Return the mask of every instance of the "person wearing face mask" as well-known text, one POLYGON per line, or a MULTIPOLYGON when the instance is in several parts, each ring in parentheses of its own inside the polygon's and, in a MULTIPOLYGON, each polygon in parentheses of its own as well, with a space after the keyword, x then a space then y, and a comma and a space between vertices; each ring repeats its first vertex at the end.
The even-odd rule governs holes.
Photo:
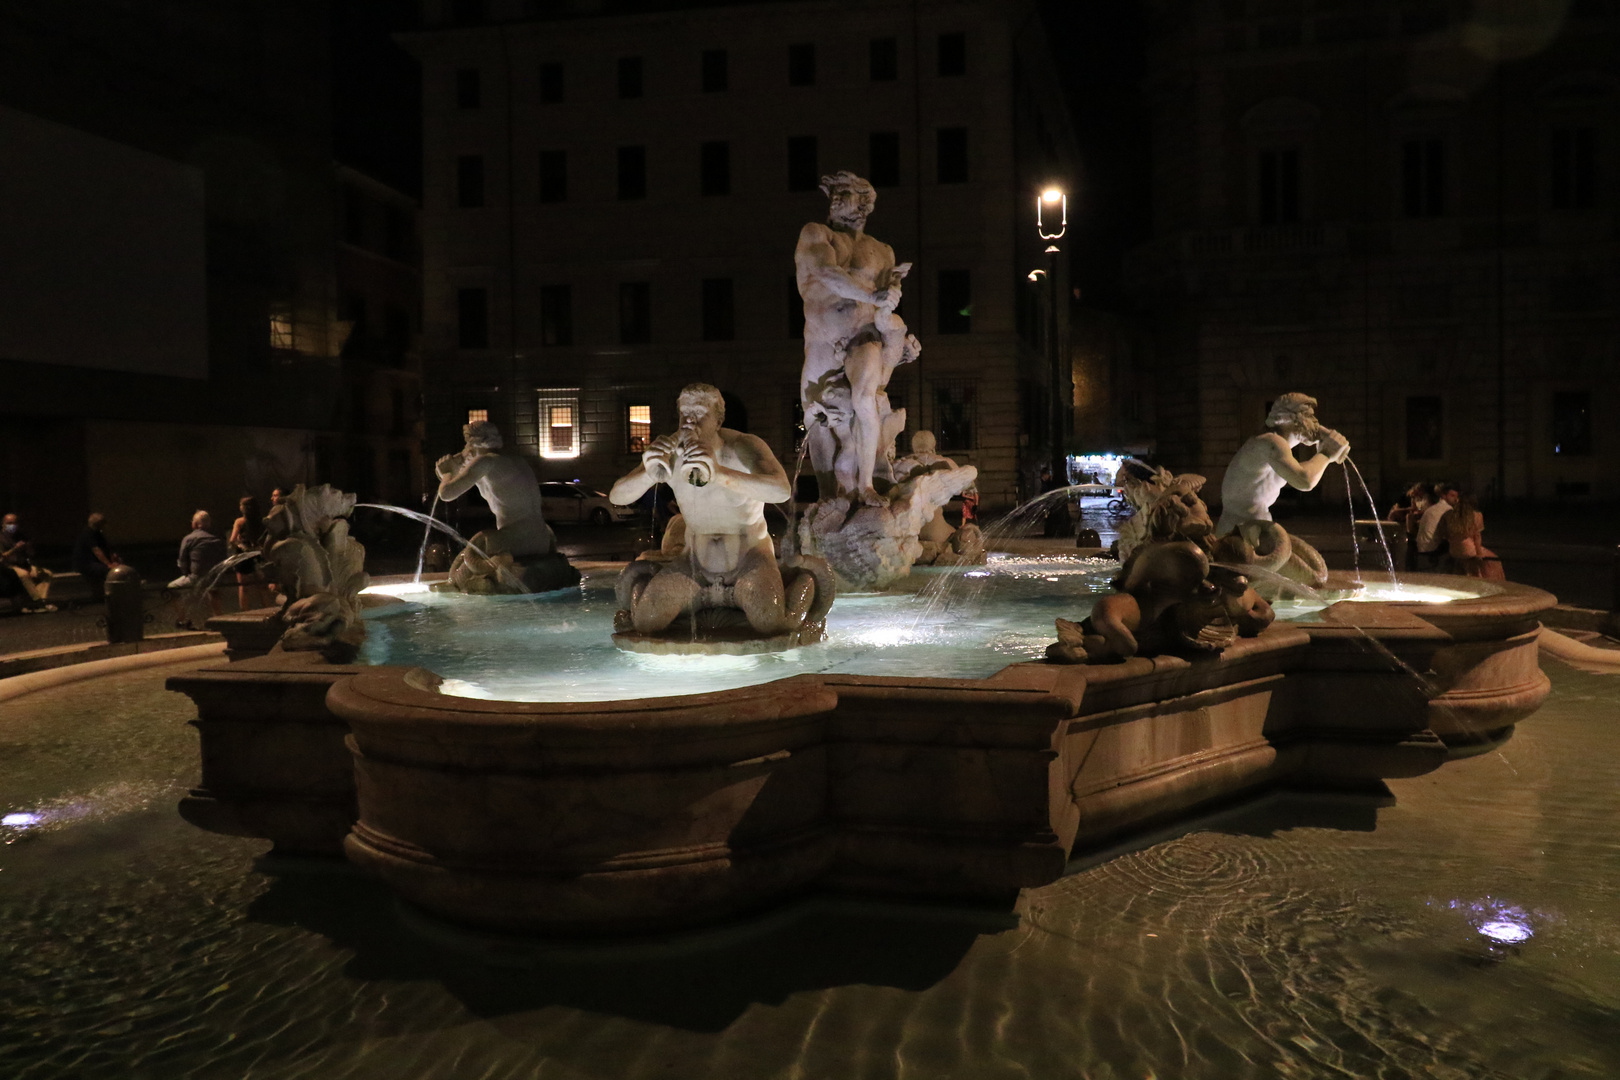
POLYGON ((33 612, 50 612, 58 609, 46 601, 52 573, 34 563, 33 545, 24 532, 17 514, 8 512, 0 522, 0 597, 22 597, 21 608, 33 612))

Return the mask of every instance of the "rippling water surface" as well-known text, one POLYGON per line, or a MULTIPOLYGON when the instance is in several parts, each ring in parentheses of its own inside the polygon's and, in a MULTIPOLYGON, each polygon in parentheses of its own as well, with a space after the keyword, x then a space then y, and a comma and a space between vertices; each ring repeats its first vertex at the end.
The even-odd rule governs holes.
POLYGON ((1069 558, 1020 558, 997 555, 983 569, 917 572, 888 593, 841 595, 828 616, 828 640, 813 646, 753 656, 664 656, 623 652, 612 644, 615 572, 589 576, 581 588, 536 596, 470 597, 452 593, 411 596, 411 603, 370 613, 364 661, 427 667, 445 678, 442 693, 507 700, 608 700, 632 696, 694 694, 754 685, 803 673, 827 673, 984 678, 1013 662, 1039 658, 1055 636, 1054 619, 1082 619, 1119 570, 1116 561, 1069 558))
POLYGON ((564 951, 519 968, 491 969, 412 937, 385 891, 350 873, 283 865, 270 874, 254 867, 266 844, 211 835, 184 825, 172 808, 197 771, 189 701, 161 690, 165 671, 132 673, 30 695, 0 708, 0 889, 0 1075, 10 1080, 71 1077, 430 1077, 1225 1078, 1232 1077, 1529 1078, 1620 1077, 1620 681, 1550 665, 1554 695, 1502 750, 1391 786, 1393 802, 1276 796, 1129 852, 1092 860, 1003 913, 809 903, 740 928, 646 950, 564 951))

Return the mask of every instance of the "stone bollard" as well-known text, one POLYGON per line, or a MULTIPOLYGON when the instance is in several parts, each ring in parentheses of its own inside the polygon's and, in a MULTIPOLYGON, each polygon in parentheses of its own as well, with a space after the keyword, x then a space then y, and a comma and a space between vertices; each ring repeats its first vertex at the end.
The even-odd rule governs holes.
POLYGON ((141 577, 134 568, 127 566, 116 566, 108 573, 105 583, 105 621, 108 643, 140 642, 144 636, 145 616, 141 577))

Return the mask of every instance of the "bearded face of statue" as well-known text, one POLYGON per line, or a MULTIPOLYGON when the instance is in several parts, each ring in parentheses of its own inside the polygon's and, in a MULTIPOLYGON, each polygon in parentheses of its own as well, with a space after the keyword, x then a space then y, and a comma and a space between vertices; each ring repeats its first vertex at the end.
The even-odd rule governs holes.
POLYGON ((1287 438, 1297 437, 1300 443, 1314 443, 1319 440, 1321 425, 1314 412, 1314 408, 1309 405, 1301 405, 1287 418, 1274 426, 1273 430, 1287 438))
POLYGON ((832 224, 855 231, 861 231, 872 210, 872 203, 864 193, 852 187, 838 187, 829 191, 829 220, 832 224))

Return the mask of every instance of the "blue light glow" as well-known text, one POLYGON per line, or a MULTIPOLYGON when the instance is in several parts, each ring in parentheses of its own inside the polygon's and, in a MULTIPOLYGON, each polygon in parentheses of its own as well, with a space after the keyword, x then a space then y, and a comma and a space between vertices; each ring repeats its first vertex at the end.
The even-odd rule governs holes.
POLYGON ((25 828, 37 824, 41 820, 38 814, 26 812, 15 812, 0 817, 0 826, 4 826, 16 828, 25 828))

